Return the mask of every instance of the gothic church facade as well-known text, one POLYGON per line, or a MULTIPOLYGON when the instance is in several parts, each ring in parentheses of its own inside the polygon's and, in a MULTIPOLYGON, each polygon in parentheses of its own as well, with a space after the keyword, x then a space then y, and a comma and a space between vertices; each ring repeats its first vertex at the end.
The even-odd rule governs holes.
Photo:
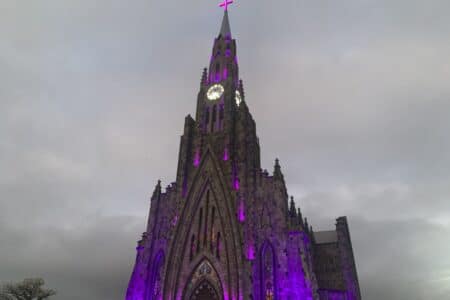
POLYGON ((136 260, 127 291, 126 300, 239 300, 248 299, 267 300, 272 299, 287 300, 308 299, 357 300, 361 299, 348 225, 345 217, 337 218, 335 231, 314 232, 288 195, 286 186, 279 162, 275 161, 273 174, 261 169, 259 140, 256 134, 256 125, 247 105, 242 81, 239 77, 239 70, 236 51, 236 41, 232 38, 226 10, 220 32, 214 43, 209 68, 204 70, 198 95, 195 119, 188 115, 185 120, 184 133, 181 137, 176 180, 163 191, 159 181, 153 192, 147 228, 138 244, 136 260))

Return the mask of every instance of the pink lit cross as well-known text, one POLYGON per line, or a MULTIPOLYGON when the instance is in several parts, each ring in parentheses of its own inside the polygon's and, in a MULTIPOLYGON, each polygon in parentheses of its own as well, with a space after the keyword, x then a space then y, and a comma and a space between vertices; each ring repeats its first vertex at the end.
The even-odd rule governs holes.
POLYGON ((228 10, 228 6, 232 4, 233 2, 233 0, 223 0, 223 1, 219 6, 224 8, 225 12, 226 11, 228 10))

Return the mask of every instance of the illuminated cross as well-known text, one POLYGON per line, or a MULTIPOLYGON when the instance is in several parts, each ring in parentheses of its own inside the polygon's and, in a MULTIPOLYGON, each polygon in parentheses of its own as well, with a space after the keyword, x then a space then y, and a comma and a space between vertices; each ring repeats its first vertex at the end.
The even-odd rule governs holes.
POLYGON ((226 11, 228 10, 228 6, 233 3, 233 0, 223 0, 223 1, 219 6, 224 8, 225 12, 226 11))

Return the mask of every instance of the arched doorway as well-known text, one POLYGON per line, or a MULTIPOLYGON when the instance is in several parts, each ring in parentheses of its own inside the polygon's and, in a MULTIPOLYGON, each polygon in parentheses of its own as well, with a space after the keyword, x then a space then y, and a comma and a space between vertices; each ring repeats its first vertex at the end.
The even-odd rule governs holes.
POLYGON ((201 282, 196 289, 192 294, 190 298, 190 300, 218 300, 220 299, 218 294, 216 290, 209 282, 209 281, 204 280, 206 281, 201 282))
POLYGON ((190 278, 187 282, 185 286, 182 299, 185 300, 224 300, 223 293, 223 289, 220 278, 216 270, 207 258, 204 258, 197 266, 192 273, 190 278))

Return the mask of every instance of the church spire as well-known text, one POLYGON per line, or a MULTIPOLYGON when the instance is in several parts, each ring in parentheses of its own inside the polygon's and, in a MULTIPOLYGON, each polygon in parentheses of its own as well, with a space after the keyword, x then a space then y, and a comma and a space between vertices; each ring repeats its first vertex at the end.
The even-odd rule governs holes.
POLYGON ((219 35, 220 38, 220 36, 223 38, 230 38, 231 36, 231 32, 228 14, 228 6, 232 4, 233 2, 233 0, 223 0, 223 2, 218 5, 224 9, 224 15, 222 23, 221 28, 219 35))
POLYGON ((220 36, 224 38, 229 37, 231 37, 231 32, 229 19, 228 15, 228 11, 226 10, 225 10, 219 35, 220 36))

